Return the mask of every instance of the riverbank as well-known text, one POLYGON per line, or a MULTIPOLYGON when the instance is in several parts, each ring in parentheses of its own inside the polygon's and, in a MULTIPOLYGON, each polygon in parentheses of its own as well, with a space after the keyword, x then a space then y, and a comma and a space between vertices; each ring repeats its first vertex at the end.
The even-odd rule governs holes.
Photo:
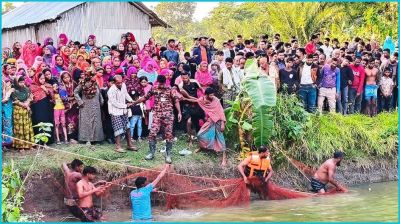
MULTIPOLYGON (((272 180, 282 186, 303 191, 309 191, 309 184, 306 179, 286 158, 280 150, 284 151, 289 156, 315 168, 319 166, 325 159, 329 158, 334 150, 341 149, 347 154, 342 166, 338 168, 336 176, 339 181, 350 187, 358 184, 391 181, 398 180, 397 165, 397 112, 381 114, 374 118, 370 118, 362 115, 344 116, 332 114, 326 115, 312 115, 303 128, 302 132, 295 138, 289 139, 287 131, 295 130, 297 126, 281 128, 281 139, 276 139, 276 143, 272 149, 272 156, 275 173, 272 180)), ((147 161, 143 159, 148 152, 148 142, 141 142, 137 144, 139 151, 121 154, 113 151, 114 145, 108 144, 88 146, 83 144, 71 145, 52 145, 53 149, 43 149, 38 152, 37 150, 20 153, 13 151, 3 153, 3 163, 7 163, 12 159, 24 178, 35 157, 38 157, 32 169, 25 185, 25 190, 24 213, 31 213, 42 212, 47 215, 56 212, 67 213, 63 204, 63 178, 60 166, 64 162, 69 162, 76 158, 81 159, 85 164, 96 167, 99 172, 98 179, 114 180, 139 171, 136 167, 158 170, 164 165, 164 158, 159 151, 166 143, 159 142, 155 161, 147 161)), ((213 152, 207 152, 193 153, 187 156, 180 156, 178 151, 187 148, 186 135, 178 135, 178 140, 174 144, 172 155, 173 163, 173 172, 196 176, 220 178, 222 179, 239 177, 236 167, 239 162, 239 150, 227 149, 228 163, 224 168, 220 167, 221 156, 213 152)), ((130 204, 127 196, 131 188, 113 187, 108 197, 103 198, 103 208, 113 210, 129 208, 130 204)), ((231 146, 235 146, 236 138, 227 138, 227 143, 231 146)), ((193 147, 192 152, 197 148, 193 147)))
MULTIPOLYGON (((63 161, 67 162, 80 157, 58 151, 54 151, 47 149, 40 152, 38 159, 26 184, 24 208, 24 213, 35 213, 40 212, 46 214, 58 213, 67 214, 63 203, 63 179, 60 166, 63 161)), ((183 174, 221 178, 227 178, 238 177, 236 166, 238 162, 236 152, 228 150, 229 161, 227 167, 221 168, 219 164, 221 158, 212 152, 197 153, 187 156, 179 156, 177 152, 186 147, 185 141, 179 140, 175 145, 173 153, 174 171, 183 174)), ((370 160, 366 165, 366 159, 359 160, 345 160, 338 169, 336 176, 339 181, 351 187, 358 184, 391 181, 398 179, 397 168, 397 160, 388 160, 382 159, 370 160)), ((57 146, 58 149, 102 159, 124 164, 156 169, 160 168, 163 163, 163 156, 158 151, 155 161, 147 161, 143 159, 147 152, 147 144, 143 142, 138 144, 139 152, 129 152, 125 154, 118 154, 113 151, 113 145, 108 144, 95 146, 93 150, 84 145, 57 146)), ((283 186, 305 191, 310 189, 306 178, 289 163, 276 170, 273 181, 283 186)), ((113 180, 131 174, 135 169, 114 164, 110 164, 92 159, 80 158, 88 165, 92 165, 99 169, 99 179, 113 180)), ((113 187, 109 196, 103 199, 103 209, 114 210, 130 208, 128 196, 130 188, 113 187)), ((37 151, 31 151, 24 154, 9 152, 3 154, 4 162, 10 161, 11 157, 24 176, 37 151)))

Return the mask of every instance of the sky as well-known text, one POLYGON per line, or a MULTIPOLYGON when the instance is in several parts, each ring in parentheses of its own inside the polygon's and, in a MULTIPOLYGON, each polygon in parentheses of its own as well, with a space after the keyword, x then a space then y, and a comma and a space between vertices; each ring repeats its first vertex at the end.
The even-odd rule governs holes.
MULTIPOLYGON (((218 2, 198 2, 197 5, 196 10, 195 8, 194 19, 196 21, 200 21, 204 18, 208 16, 208 15, 212 10, 214 8, 218 5, 218 2)), ((159 3, 157 2, 143 2, 145 5, 151 9, 155 9, 153 8, 159 3)), ((13 2, 14 6, 18 7, 19 6, 23 4, 23 2, 13 2)))

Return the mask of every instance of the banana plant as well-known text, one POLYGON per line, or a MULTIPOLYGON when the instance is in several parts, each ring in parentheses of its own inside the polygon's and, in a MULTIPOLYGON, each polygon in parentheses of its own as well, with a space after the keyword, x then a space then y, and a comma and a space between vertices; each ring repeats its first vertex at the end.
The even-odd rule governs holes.
POLYGON ((273 81, 269 77, 260 75, 256 60, 247 60, 245 72, 245 77, 242 81, 241 86, 241 92, 231 104, 232 106, 226 110, 227 119, 228 123, 226 128, 230 131, 237 127, 241 151, 241 157, 243 157, 249 152, 252 145, 258 146, 268 144, 273 131, 273 126, 274 126, 272 114, 269 112, 269 108, 276 105, 276 88, 273 81), (250 140, 246 141, 246 135, 250 133, 250 140))

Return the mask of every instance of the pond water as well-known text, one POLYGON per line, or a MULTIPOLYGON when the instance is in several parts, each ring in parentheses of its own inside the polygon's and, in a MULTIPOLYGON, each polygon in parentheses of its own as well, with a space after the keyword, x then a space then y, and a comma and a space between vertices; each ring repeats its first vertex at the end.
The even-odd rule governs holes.
MULTIPOLYGON (((323 197, 315 197, 303 199, 295 199, 275 201, 254 201, 247 207, 236 207, 216 209, 174 210, 166 212, 158 209, 153 210, 155 220, 160 221, 186 221, 193 222, 216 221, 260 221, 265 222, 272 221, 276 222, 289 221, 362 221, 385 221, 398 222, 398 182, 385 182, 358 186, 351 188, 349 193, 332 195, 323 197)), ((129 221, 131 216, 130 210, 106 212, 108 221, 129 221)), ((56 221, 54 216, 45 221, 56 221)))

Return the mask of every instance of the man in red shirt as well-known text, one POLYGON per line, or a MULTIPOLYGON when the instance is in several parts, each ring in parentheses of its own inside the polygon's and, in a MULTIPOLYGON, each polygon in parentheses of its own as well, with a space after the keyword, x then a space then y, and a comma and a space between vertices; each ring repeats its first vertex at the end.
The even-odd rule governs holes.
POLYGON ((364 68, 361 65, 361 57, 356 57, 356 58, 353 64, 350 64, 350 68, 352 69, 354 75, 354 79, 351 85, 351 88, 349 88, 349 114, 358 113, 360 113, 361 109, 362 94, 364 86, 365 72, 364 68))
POLYGON ((319 41, 319 37, 316 35, 314 33, 311 37, 310 42, 305 46, 306 54, 315 54, 317 49, 316 45, 319 41))

